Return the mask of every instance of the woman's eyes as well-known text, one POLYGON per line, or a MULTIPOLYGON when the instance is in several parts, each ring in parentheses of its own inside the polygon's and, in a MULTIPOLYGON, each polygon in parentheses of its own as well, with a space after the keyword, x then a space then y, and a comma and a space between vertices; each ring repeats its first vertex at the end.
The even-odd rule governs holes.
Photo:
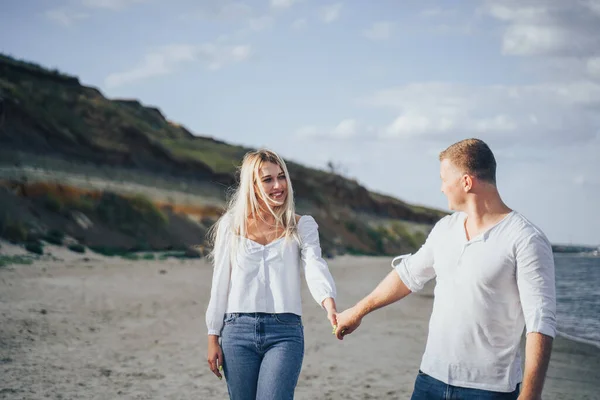
MULTIPOLYGON (((270 178, 266 178, 262 181, 265 183, 268 183, 272 181, 274 179, 270 178)), ((283 180, 285 180, 285 175, 282 175, 278 177, 278 179, 283 180)))

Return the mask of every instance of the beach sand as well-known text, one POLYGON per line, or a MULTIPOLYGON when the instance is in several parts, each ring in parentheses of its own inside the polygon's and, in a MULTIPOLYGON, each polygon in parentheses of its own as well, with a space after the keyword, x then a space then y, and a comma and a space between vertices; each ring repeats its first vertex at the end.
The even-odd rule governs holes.
MULTIPOLYGON (((206 361, 206 331, 204 315, 209 297, 212 269, 205 260, 134 261, 91 254, 79 254, 48 246, 54 258, 37 261, 31 265, 16 265, 0 268, 0 399, 227 399, 226 381, 219 381, 209 370, 206 361)), ((324 312, 315 302, 304 286, 305 359, 296 392, 296 399, 406 399, 410 396, 425 344, 428 321, 432 305, 431 287, 366 317, 358 331, 341 341, 334 338, 324 312)), ((557 337, 543 399, 598 399, 600 391, 600 349, 557 337)), ((389 258, 345 257, 330 260, 330 267, 338 287, 338 308, 344 309, 369 292, 390 271, 389 258)), ((16 254, 22 250, 2 242, 0 254, 16 254)))

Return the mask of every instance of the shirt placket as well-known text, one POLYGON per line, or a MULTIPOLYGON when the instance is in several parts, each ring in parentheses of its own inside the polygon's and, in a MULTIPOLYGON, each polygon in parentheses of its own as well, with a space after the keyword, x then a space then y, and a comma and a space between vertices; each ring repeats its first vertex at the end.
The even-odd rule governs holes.
POLYGON ((266 268, 267 266, 266 257, 268 253, 266 247, 263 247, 261 253, 260 268, 259 275, 259 279, 261 283, 262 291, 261 301, 262 303, 262 309, 266 311, 267 307, 266 301, 268 294, 268 288, 266 282, 266 268))

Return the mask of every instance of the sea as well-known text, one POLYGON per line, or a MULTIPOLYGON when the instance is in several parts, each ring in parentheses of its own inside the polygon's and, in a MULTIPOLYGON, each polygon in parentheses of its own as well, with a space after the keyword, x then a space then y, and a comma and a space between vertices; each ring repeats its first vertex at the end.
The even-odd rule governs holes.
POLYGON ((574 340, 591 344, 600 348, 600 256, 591 254, 576 254, 554 253, 557 297, 557 322, 558 330, 561 335, 574 340))

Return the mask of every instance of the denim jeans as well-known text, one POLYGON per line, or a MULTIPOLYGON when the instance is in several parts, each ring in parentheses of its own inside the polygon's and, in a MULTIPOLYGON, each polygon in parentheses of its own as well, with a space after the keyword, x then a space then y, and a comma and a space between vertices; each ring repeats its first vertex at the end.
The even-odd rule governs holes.
POLYGON ((515 391, 508 393, 483 390, 460 387, 448 385, 420 371, 419 372, 415 382, 414 389, 411 400, 444 400, 448 399, 473 400, 515 400, 519 397, 519 384, 515 391))
POLYGON ((304 340, 302 320, 300 316, 290 313, 271 314, 259 313, 234 313, 225 315, 224 325, 221 335, 221 345, 223 352, 223 370, 227 384, 230 400, 282 400, 294 398, 294 391, 300 374, 304 353, 304 340))

